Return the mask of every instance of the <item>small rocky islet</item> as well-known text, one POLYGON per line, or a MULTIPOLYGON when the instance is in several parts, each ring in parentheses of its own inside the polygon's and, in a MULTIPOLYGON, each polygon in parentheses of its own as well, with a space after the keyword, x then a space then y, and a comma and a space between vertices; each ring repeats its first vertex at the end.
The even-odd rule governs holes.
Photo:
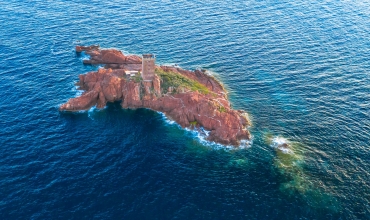
POLYGON ((81 96, 70 99, 59 107, 60 111, 76 111, 87 110, 94 106, 100 109, 105 107, 107 102, 121 101, 122 108, 147 108, 164 113, 169 118, 175 121, 183 128, 198 129, 202 128, 208 132, 207 140, 226 145, 240 146, 241 142, 250 140, 251 136, 247 128, 250 124, 247 113, 242 110, 233 110, 227 98, 227 93, 223 86, 212 76, 201 70, 190 71, 174 66, 155 66, 155 57, 150 54, 141 56, 133 55, 126 55, 115 49, 102 49, 98 46, 76 46, 76 53, 84 52, 90 56, 90 60, 83 60, 84 64, 99 65, 104 65, 104 67, 92 72, 79 75, 78 87, 84 91, 81 96))

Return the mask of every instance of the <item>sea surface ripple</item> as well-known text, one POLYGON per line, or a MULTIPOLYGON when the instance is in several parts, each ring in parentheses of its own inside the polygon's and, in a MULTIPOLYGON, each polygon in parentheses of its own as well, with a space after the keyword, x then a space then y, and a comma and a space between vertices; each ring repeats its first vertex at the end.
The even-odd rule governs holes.
POLYGON ((2 95, 0 101, 0 219, 258 219, 370 219, 370 150, 370 76, 370 3, 366 1, 316 1, 229 1, 184 1, 135 1, 85 1, 0 0, 0 89, 2 95), (146 109, 122 110, 119 103, 111 103, 103 110, 92 109, 82 113, 59 113, 58 106, 81 93, 74 87, 79 75, 99 67, 82 65, 83 56, 77 56, 74 50, 76 44, 98 44, 106 48, 116 48, 130 54, 155 53, 159 64, 177 64, 186 69, 206 68, 225 84, 233 108, 246 110, 252 119, 253 144, 249 148, 238 150, 217 148, 200 141, 195 134, 170 123, 160 114, 146 109), (284 154, 274 147, 274 140, 284 140, 292 146, 292 153, 284 154))

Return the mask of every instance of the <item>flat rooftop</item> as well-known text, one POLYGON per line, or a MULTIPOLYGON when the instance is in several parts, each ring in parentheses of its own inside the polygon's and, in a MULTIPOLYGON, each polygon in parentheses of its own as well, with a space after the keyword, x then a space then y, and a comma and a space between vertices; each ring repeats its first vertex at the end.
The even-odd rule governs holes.
POLYGON ((155 58, 155 55, 153 54, 143 54, 142 57, 145 58, 155 58))

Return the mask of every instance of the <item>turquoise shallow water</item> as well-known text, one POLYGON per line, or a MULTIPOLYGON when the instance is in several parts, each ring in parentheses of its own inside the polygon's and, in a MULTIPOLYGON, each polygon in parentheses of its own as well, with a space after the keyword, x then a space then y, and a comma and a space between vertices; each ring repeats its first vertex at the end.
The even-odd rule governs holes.
POLYGON ((370 3, 358 1, 221 1, 73 1, 0 1, 0 73, 1 77, 0 122, 0 219, 220 219, 369 219, 370 181, 369 165, 370 119, 369 105, 370 97, 370 22, 370 3), (82 58, 76 55, 74 49, 75 44, 99 44, 105 48, 117 48, 131 54, 155 53, 159 64, 177 64, 185 69, 206 68, 225 84, 234 108, 246 110, 252 119, 253 142, 248 149, 232 150, 204 143, 194 133, 180 129, 177 125, 169 122, 160 114, 144 109, 134 111, 121 109, 118 103, 112 103, 102 111, 92 110, 81 113, 60 113, 57 106, 80 93, 73 87, 80 74, 98 68, 82 65, 82 58), (276 137, 291 143, 292 153, 284 154, 272 147, 276 137))

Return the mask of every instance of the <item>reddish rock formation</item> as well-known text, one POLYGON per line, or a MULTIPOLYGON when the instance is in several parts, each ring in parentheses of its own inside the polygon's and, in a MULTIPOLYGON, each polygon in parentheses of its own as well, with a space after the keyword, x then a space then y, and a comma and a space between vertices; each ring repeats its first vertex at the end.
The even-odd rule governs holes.
POLYGON ((142 61, 141 57, 134 55, 126 56, 120 51, 113 49, 100 50, 96 46, 92 46, 86 47, 76 46, 76 51, 85 51, 89 56, 90 54, 90 59, 88 60, 83 60, 84 64, 108 64, 113 66, 114 67, 118 68, 122 67, 121 65, 135 64, 139 64, 141 66, 142 61))
POLYGON ((78 52, 78 53, 83 51, 87 51, 98 50, 100 46, 98 45, 93 45, 89 46, 76 46, 76 52, 78 52))
POLYGON ((86 110, 95 105, 99 108, 103 108, 107 102, 121 101, 122 108, 147 108, 165 113, 168 117, 174 120, 183 127, 188 127, 194 129, 202 127, 209 132, 208 140, 224 144, 238 146, 241 140, 250 140, 250 134, 246 127, 250 124, 244 111, 231 109, 226 93, 222 85, 214 78, 201 71, 197 70, 193 72, 173 67, 162 66, 157 68, 158 70, 175 73, 197 81, 207 87, 210 92, 205 94, 186 88, 175 88, 169 89, 165 94, 161 87, 163 80, 157 73, 153 81, 142 81, 139 76, 131 77, 125 74, 124 69, 131 70, 127 64, 141 63, 141 58, 133 55, 127 56, 116 50, 100 50, 94 47, 78 47, 78 49, 85 48, 86 52, 91 55, 91 60, 86 63, 112 64, 113 63, 122 65, 112 69, 109 64, 95 72, 90 72, 84 75, 80 75, 78 84, 85 92, 79 97, 71 99, 60 107, 60 111, 73 111, 86 110))

